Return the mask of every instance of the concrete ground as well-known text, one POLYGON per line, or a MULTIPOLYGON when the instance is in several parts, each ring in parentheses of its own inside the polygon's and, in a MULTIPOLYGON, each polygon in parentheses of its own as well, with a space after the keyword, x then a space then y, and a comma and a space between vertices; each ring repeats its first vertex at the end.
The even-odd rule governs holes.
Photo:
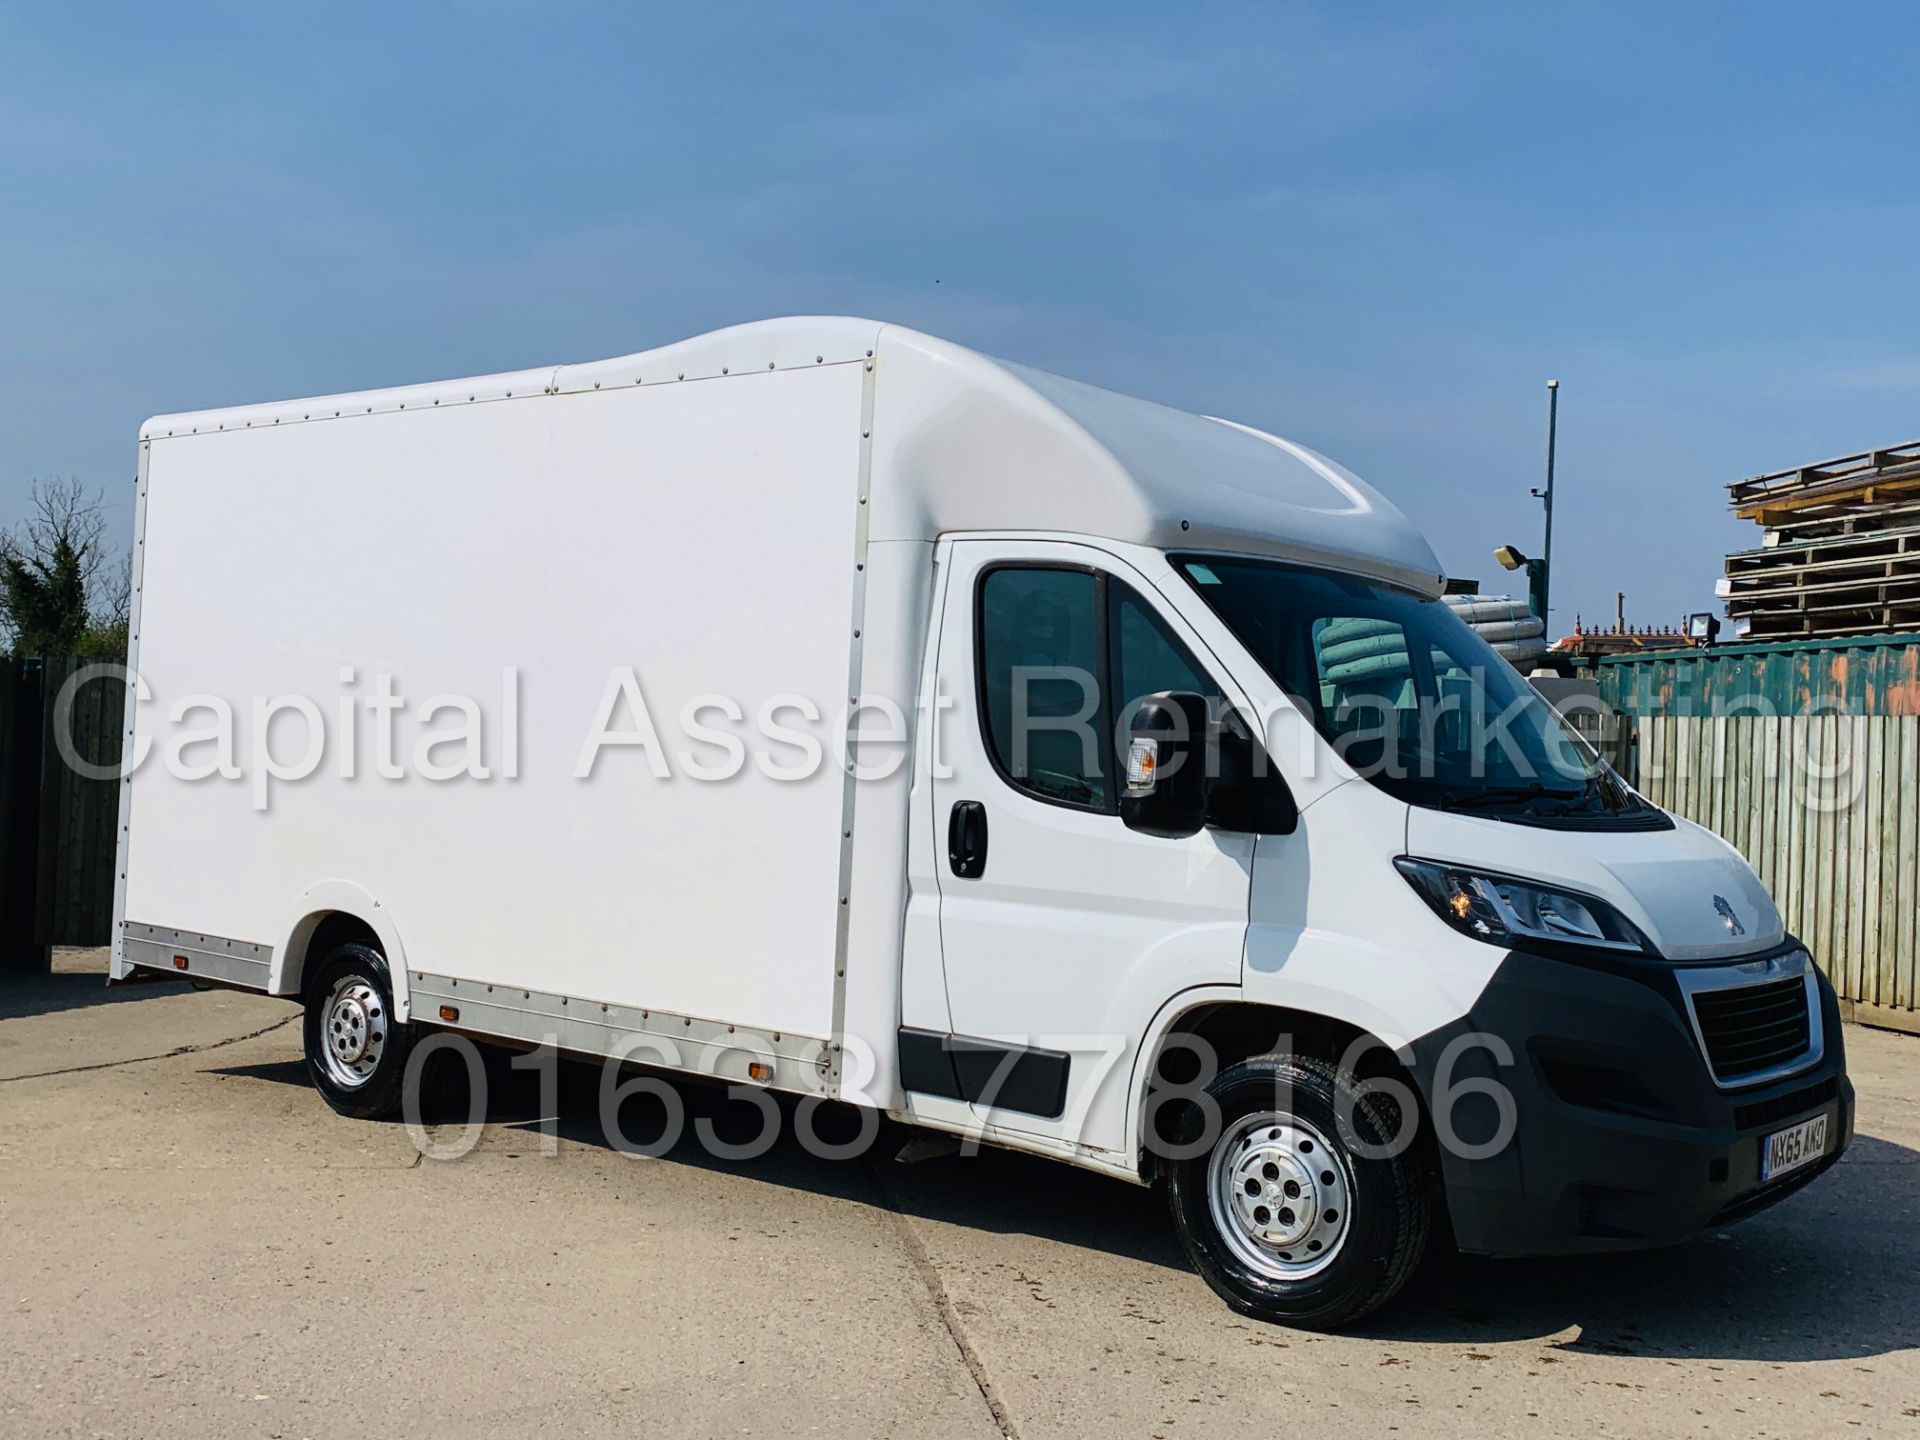
MULTIPOLYGON (((296 1010, 281 1001, 167 985, 105 991, 100 952, 76 952, 46 981, 0 977, 0 1427, 6 1435, 574 1434, 1024 1436, 1728 1435, 1920 1434, 1920 1038, 1849 1028, 1846 1038, 1861 1099, 1857 1146, 1828 1178, 1758 1219, 1671 1252, 1589 1261, 1496 1264, 1435 1253, 1396 1306, 1351 1333, 1326 1338, 1255 1324, 1231 1314, 1185 1266, 1156 1194, 1020 1157, 821 1160, 786 1138, 758 1160, 718 1161, 689 1139, 662 1158, 630 1158, 611 1146, 597 1119, 597 1071, 563 1067, 553 1156, 543 1156, 539 1082, 500 1068, 485 1138, 464 1160, 423 1160, 404 1127, 336 1118, 304 1081, 296 1010)), ((689 1111, 736 1137, 742 1117, 709 1092, 688 1090, 689 1111)), ((622 1121, 645 1139, 647 1114, 622 1121)))

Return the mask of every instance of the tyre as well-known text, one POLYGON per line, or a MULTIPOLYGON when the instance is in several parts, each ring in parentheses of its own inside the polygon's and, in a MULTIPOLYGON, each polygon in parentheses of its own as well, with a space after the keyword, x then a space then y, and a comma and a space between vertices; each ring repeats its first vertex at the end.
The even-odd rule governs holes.
POLYGON ((395 1020, 390 975, 384 956, 368 945, 348 942, 327 954, 306 987, 304 1042, 306 1064, 314 1086, 337 1113, 359 1119, 386 1119, 400 1112, 405 1072, 413 1038, 411 1028, 395 1020))
POLYGON ((1368 1314, 1389 1300, 1411 1275, 1424 1249, 1429 1225, 1429 1199, 1423 1172, 1409 1145, 1387 1156, 1399 1127, 1398 1106, 1380 1094, 1355 1093, 1356 1077, 1318 1059, 1268 1055, 1227 1068, 1205 1090, 1213 1106, 1189 1105, 1177 1130, 1176 1156, 1167 1166, 1169 1207, 1190 1261, 1213 1289, 1237 1311, 1258 1319, 1309 1329, 1332 1329, 1368 1314))

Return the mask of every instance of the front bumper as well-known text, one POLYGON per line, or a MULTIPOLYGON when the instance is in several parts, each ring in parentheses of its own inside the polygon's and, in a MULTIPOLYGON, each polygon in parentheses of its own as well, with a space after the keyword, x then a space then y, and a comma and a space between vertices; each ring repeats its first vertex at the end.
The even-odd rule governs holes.
POLYGON ((1838 1004, 1825 977, 1815 976, 1824 1050, 1816 1064, 1764 1084, 1722 1090, 1712 1079, 1671 969, 1656 965, 1614 969, 1517 952, 1509 957, 1467 1017, 1414 1043, 1414 1074, 1425 1104, 1456 1242, 1463 1251, 1494 1255, 1568 1254, 1669 1245, 1762 1209, 1805 1185, 1835 1163, 1853 1136, 1854 1094, 1846 1076, 1838 1004), (1765 1137, 1824 1111, 1832 1116, 1823 1158, 1772 1182, 1760 1181, 1765 1137), (1508 1120, 1511 1138, 1496 1145, 1508 1120))

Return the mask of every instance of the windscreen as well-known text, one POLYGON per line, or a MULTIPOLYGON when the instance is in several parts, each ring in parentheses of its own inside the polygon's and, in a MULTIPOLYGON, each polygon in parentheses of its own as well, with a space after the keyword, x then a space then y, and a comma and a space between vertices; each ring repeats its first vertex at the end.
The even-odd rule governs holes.
POLYGON ((1414 805, 1509 814, 1516 818, 1600 817, 1648 810, 1523 678, 1441 600, 1355 576, 1260 560, 1209 556, 1175 558, 1180 571, 1348 765, 1379 787, 1414 805))

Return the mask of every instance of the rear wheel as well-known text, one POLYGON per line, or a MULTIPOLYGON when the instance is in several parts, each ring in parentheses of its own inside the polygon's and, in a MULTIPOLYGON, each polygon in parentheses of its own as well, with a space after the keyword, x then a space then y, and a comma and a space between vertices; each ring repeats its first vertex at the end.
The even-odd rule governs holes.
POLYGON ((1355 1076, 1305 1056, 1262 1056, 1233 1065, 1206 1088, 1210 1104, 1190 1106, 1179 1131, 1178 1153, 1189 1155, 1168 1165, 1168 1201, 1189 1258, 1211 1287, 1238 1311, 1258 1318, 1301 1328, 1330 1329, 1357 1319, 1388 1301, 1410 1275, 1425 1249, 1430 1205, 1420 1168, 1407 1145, 1391 1156, 1400 1118, 1394 1105, 1376 1093, 1358 1093, 1355 1076), (1217 1137, 1202 1149, 1210 1119, 1217 1137))
POLYGON ((412 1031, 395 1017, 390 972, 380 952, 362 943, 347 943, 326 955, 307 986, 304 1039, 307 1068, 316 1088, 335 1111, 357 1119, 387 1118, 399 1113, 412 1031))

